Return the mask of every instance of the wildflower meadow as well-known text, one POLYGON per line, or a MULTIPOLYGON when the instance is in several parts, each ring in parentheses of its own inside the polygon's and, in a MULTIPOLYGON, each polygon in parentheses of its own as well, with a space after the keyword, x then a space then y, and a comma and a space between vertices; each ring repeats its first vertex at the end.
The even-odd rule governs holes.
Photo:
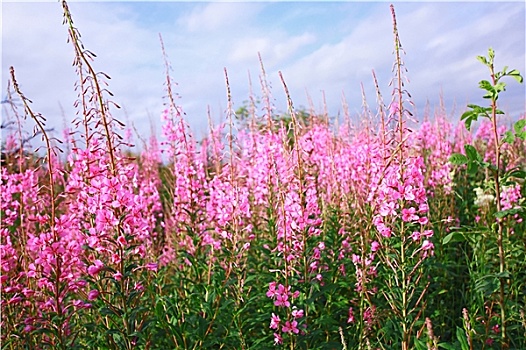
POLYGON ((23 104, 5 104, 13 126, 2 144, 0 257, 1 261, 1 349, 526 349, 526 144, 526 115, 507 116, 499 109, 498 98, 508 84, 523 83, 521 72, 496 63, 499 54, 490 49, 477 58, 488 70, 479 83, 486 105, 468 105, 464 112, 451 118, 444 109, 413 116, 410 95, 405 86, 407 72, 393 5, 393 79, 388 94, 383 96, 377 82, 375 107, 364 101, 358 123, 343 100, 343 117, 331 119, 325 111, 295 109, 284 75, 279 93, 269 87, 262 57, 258 90, 243 107, 235 111, 225 68, 227 113, 224 124, 212 125, 207 136, 197 141, 185 121, 183 109, 177 103, 175 85, 161 39, 160 49, 166 64, 165 106, 161 106, 162 137, 133 136, 129 128, 111 115, 119 107, 113 100, 109 76, 92 68, 96 56, 83 45, 66 1, 62 1, 64 23, 75 58, 73 67, 78 75, 76 117, 60 139, 46 129, 46 119, 32 108, 11 67, 8 100, 19 99, 23 104), (34 151, 25 144, 27 126, 33 127, 43 146, 34 151), (275 93, 285 94, 289 105, 286 113, 277 113, 272 101, 275 93))

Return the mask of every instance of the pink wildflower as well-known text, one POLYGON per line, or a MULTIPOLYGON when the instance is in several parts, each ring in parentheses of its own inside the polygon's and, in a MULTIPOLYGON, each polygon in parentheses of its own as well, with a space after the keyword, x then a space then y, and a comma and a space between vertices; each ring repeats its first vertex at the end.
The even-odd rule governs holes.
POLYGON ((88 294, 88 300, 92 301, 98 298, 99 294, 99 291, 94 289, 95 290, 91 290, 88 294))
POLYGON ((292 311, 292 316, 295 318, 300 318, 304 316, 304 311, 301 309, 298 310, 294 308, 292 311))
POLYGON ((417 241, 420 240, 421 236, 421 233, 417 231, 416 231, 411 234, 411 239, 412 237, 413 241, 417 241))
POLYGON ((269 285, 269 289, 266 294, 267 297, 272 298, 276 295, 276 282, 271 282, 269 285))
POLYGON ((272 313, 270 325, 270 329, 279 329, 280 321, 280 320, 279 316, 278 316, 273 313, 272 313))
POLYGON ((292 332, 296 334, 300 333, 299 332, 299 329, 297 328, 298 322, 296 321, 291 321, 293 322, 287 321, 286 321, 284 326, 282 328, 282 332, 284 333, 288 333, 292 332))
POLYGON ((433 230, 424 230, 422 234, 424 236, 427 238, 428 238, 432 237, 434 233, 433 230))
POLYGON ((500 331, 500 329, 499 324, 495 324, 492 328, 492 331, 495 333, 499 333, 500 331))
POLYGON ((276 333, 273 333, 274 337, 274 343, 275 345, 282 344, 283 342, 283 340, 280 334, 276 333))
POLYGON ((117 241, 121 247, 126 247, 127 243, 126 238, 122 235, 120 235, 117 239, 117 241))
POLYGON ((279 307, 280 306, 286 307, 290 307, 290 303, 288 300, 288 294, 286 293, 282 294, 276 294, 276 299, 274 303, 274 305, 279 307))
POLYGON ((422 249, 425 250, 426 250, 434 248, 433 242, 432 244, 430 241, 426 240, 425 239, 422 245, 422 249))
POLYGON ((158 270, 158 264, 156 263, 148 263, 147 265, 146 263, 146 268, 150 271, 152 271, 157 272, 158 270))
POLYGON ((422 225, 426 225, 429 221, 427 217, 423 216, 424 217, 420 217, 418 220, 418 222, 422 225))
POLYGON ((416 209, 412 207, 408 209, 405 209, 407 208, 402 209, 402 220, 406 222, 415 221, 419 219, 419 217, 415 214, 416 210, 416 209))
POLYGON ((353 308, 351 307, 350 306, 349 310, 347 323, 354 323, 355 320, 353 312, 353 308))
POLYGON ((121 280, 123 276, 121 272, 119 271, 117 271, 117 272, 113 274, 113 276, 115 279, 115 280, 119 281, 121 280))
POLYGON ((134 286, 134 289, 137 291, 143 291, 144 289, 144 287, 141 282, 136 282, 134 286))
POLYGON ((121 260, 121 256, 119 254, 114 253, 111 257, 111 261, 112 263, 117 265, 120 264, 121 260))
POLYGON ((87 270, 88 270, 88 274, 89 274, 93 277, 98 274, 103 267, 104 266, 102 262, 98 259, 94 261, 94 264, 89 266, 87 270))

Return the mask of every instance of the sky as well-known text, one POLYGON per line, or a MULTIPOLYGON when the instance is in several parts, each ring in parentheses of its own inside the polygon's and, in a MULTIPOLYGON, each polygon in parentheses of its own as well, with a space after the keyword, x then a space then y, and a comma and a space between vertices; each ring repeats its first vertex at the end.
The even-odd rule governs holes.
MULTIPOLYGON (((69 6, 85 47, 97 55, 94 68, 111 76, 108 89, 114 94, 112 100, 124 108, 111 111, 114 117, 134 127, 143 136, 149 136, 152 123, 156 133, 160 135, 165 87, 165 70, 159 39, 161 33, 172 68, 171 75, 177 84, 178 102, 186 113, 186 119, 198 139, 207 133, 207 109, 216 122, 225 119, 227 104, 224 69, 228 71, 234 109, 241 107, 249 97, 249 73, 255 97, 261 97, 258 51, 263 59, 277 112, 287 111, 286 98, 278 73, 282 72, 296 109, 309 106, 309 98, 320 113, 325 102, 330 116, 343 115, 342 98, 344 94, 352 116, 358 116, 362 108, 362 86, 371 109, 376 109, 376 96, 371 71, 375 70, 384 100, 389 103, 392 91, 393 33, 389 2, 267 2, 208 2, 70 1, 69 6)), ((401 43, 406 53, 403 57, 409 82, 406 86, 411 95, 417 117, 423 118, 427 104, 431 110, 439 109, 441 98, 450 117, 458 119, 467 103, 484 103, 477 81, 488 78, 488 69, 475 59, 477 55, 485 55, 490 46, 495 50, 497 69, 506 65, 526 73, 525 2, 394 2, 401 43)), ((23 2, 1 0, 2 54, 1 61, 2 99, 6 96, 9 67, 14 66, 18 82, 25 95, 33 101, 32 108, 47 117, 47 126, 58 130, 75 117, 74 102, 77 98, 74 85, 77 78, 73 65, 74 51, 67 39, 67 29, 62 23, 62 8, 58 1, 23 2)), ((510 78, 507 90, 499 100, 501 108, 517 119, 526 109, 525 84, 520 85, 510 78)), ((2 104, 2 119, 9 118, 2 104)))

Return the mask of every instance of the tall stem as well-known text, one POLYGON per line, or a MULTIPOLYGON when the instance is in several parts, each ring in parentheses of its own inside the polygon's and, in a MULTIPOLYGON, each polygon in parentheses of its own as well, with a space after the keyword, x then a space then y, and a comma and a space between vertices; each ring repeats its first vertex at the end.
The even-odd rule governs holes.
MULTIPOLYGON (((403 94, 402 67, 403 63, 400 54, 402 48, 397 27, 396 15, 393 5, 390 5, 393 22, 393 27, 396 59, 395 66, 395 82, 396 86, 395 90, 397 102, 396 111, 398 118, 398 126, 399 139, 398 143, 399 151, 399 155, 400 178, 402 182, 404 178, 404 158, 405 154, 404 150, 405 146, 404 133, 404 121, 403 94)), ((410 325, 408 328, 408 300, 411 297, 409 291, 409 282, 407 279, 406 267, 405 236, 405 229, 404 221, 401 222, 400 233, 401 244, 400 251, 400 264, 402 288, 402 310, 400 310, 402 315, 401 326, 402 324, 402 350, 408 350, 410 341, 410 325)), ((405 208, 403 197, 400 202, 400 208, 405 208)))
MULTIPOLYGON (((498 218, 497 221, 497 241, 499 256, 499 272, 501 276, 499 279, 500 284, 499 297, 499 302, 501 317, 501 329, 502 345, 503 349, 507 349, 510 346, 507 344, 506 325, 505 292, 505 280, 502 276, 505 270, 505 253, 503 243, 503 226, 502 219, 498 218)), ((500 197, 501 197, 500 180, 500 145, 497 126, 497 103, 496 97, 491 100, 491 116, 495 149, 495 162, 496 160, 494 175, 495 189, 497 212, 502 211, 500 197)), ((497 85, 497 80, 495 76, 493 62, 489 65, 493 85, 497 85)))
MULTIPOLYGON (((47 173, 49 178, 48 188, 50 197, 51 211, 49 221, 50 228, 53 239, 52 243, 59 242, 60 238, 56 230, 56 201, 53 160, 53 151, 50 139, 44 127, 44 119, 42 115, 33 112, 29 105, 31 101, 27 99, 20 89, 15 76, 14 68, 11 65, 10 70, 11 78, 15 92, 20 96, 26 112, 33 119, 45 142, 46 146, 47 173)), ((56 329, 60 348, 66 350, 64 335, 63 302, 61 297, 62 291, 61 281, 62 273, 62 262, 61 258, 57 256, 54 274, 56 274, 53 289, 54 295, 53 295, 58 317, 61 323, 57 325, 56 329)))
POLYGON ((71 40, 74 46, 77 57, 77 59, 85 63, 88 72, 91 77, 94 84, 96 98, 99 109, 100 116, 106 138, 110 161, 110 168, 112 175, 116 176, 116 163, 115 148, 113 144, 113 134, 110 128, 110 120, 107 111, 108 108, 104 102, 103 93, 97 74, 89 62, 89 58, 86 56, 86 52, 90 52, 83 49, 79 35, 73 24, 73 20, 66 1, 62 0, 62 4, 64 13, 64 17, 67 24, 71 40))
POLYGON ((403 331, 402 350, 409 350, 409 335, 407 323, 408 296, 407 298, 408 290, 408 283, 405 268, 406 259, 405 252, 405 239, 403 235, 404 231, 404 222, 402 222, 401 227, 402 238, 401 251, 401 262, 402 284, 402 327, 403 331))

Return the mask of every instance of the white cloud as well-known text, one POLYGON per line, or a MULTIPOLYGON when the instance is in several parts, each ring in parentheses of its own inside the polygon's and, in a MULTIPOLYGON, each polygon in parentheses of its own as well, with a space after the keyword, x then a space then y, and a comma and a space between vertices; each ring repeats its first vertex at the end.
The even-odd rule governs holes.
POLYGON ((294 55, 300 49, 306 45, 312 44, 317 39, 313 34, 307 33, 297 36, 288 36, 284 33, 267 33, 267 36, 257 37, 245 37, 235 42, 229 56, 230 63, 235 64, 253 62, 259 51, 264 58, 266 62, 273 66, 280 63, 284 64, 284 61, 294 55))
MULTIPOLYGON (((407 40, 402 39, 408 51, 406 61, 412 81, 409 88, 422 107, 425 100, 438 101, 439 91, 443 89, 446 104, 451 106, 456 99, 463 107, 468 100, 472 103, 484 102, 478 97, 482 95, 478 87, 478 81, 489 77, 487 69, 474 58, 478 55, 485 55, 489 46, 496 50, 496 68, 500 69, 505 64, 524 71, 525 54, 524 17, 524 4, 504 4, 465 4, 455 7, 456 4, 430 4, 426 13, 419 12, 419 16, 413 11, 406 11, 400 20, 407 33, 407 40)), ((515 106, 514 110, 509 112, 516 114, 524 110, 524 85, 510 84, 508 91, 502 95, 501 103, 515 106)))
MULTIPOLYGON (((387 66, 389 70, 392 61, 391 52, 391 32, 388 11, 385 15, 381 10, 388 10, 387 5, 385 9, 380 8, 372 13, 369 19, 354 24, 351 32, 336 42, 323 44, 319 48, 291 63, 283 68, 283 73, 297 106, 308 106, 309 102, 304 89, 311 95, 314 101, 321 101, 321 91, 324 91, 330 111, 334 116, 341 108, 341 95, 344 90, 353 111, 360 109, 361 101, 360 82, 369 83, 373 80, 371 73, 373 69, 381 69, 387 66)), ((368 94, 372 99, 373 93, 369 88, 368 94)))
MULTIPOLYGON (((393 37, 388 3, 376 4, 362 14, 354 3, 327 4, 319 18, 332 18, 329 11, 348 12, 343 20, 334 20, 323 26, 311 25, 320 4, 294 3, 280 6, 290 12, 277 12, 271 3, 220 3, 200 4, 156 3, 155 13, 166 16, 158 21, 149 13, 148 21, 144 21, 146 7, 143 3, 140 11, 134 3, 74 3, 70 7, 86 48, 98 54, 93 66, 112 76, 109 88, 115 95, 114 100, 125 107, 130 121, 141 131, 149 132, 148 111, 157 122, 162 106, 164 71, 158 34, 162 33, 166 49, 173 66, 173 76, 190 124, 199 136, 207 127, 207 105, 211 106, 213 118, 218 119, 224 112, 226 97, 223 67, 228 69, 235 107, 248 97, 247 71, 251 71, 254 91, 259 95, 259 64, 256 53, 261 52, 279 110, 287 109, 277 71, 282 70, 296 106, 308 106, 305 88, 310 93, 316 106, 321 103, 321 89, 325 92, 330 113, 334 115, 341 109, 341 93, 345 92, 352 112, 361 109, 360 83, 363 82, 370 105, 374 105, 375 94, 370 71, 375 68, 386 103, 390 97, 390 89, 387 84, 391 76, 393 37)), ((448 104, 456 98, 460 104, 478 97, 477 82, 488 74, 475 59, 475 55, 484 54, 489 46, 495 47, 499 67, 506 64, 526 74, 524 39, 524 4, 396 3, 400 36, 407 53, 405 60, 411 81, 408 88, 417 104, 422 108, 426 100, 437 101, 442 87, 448 104)), ((2 23, 2 87, 5 92, 9 64, 15 66, 18 79, 25 94, 34 101, 35 110, 41 112, 59 129, 62 124, 59 100, 70 119, 74 112, 72 105, 76 97, 73 87, 76 76, 72 66, 73 48, 66 42, 67 30, 62 24, 62 11, 59 3, 32 4, 4 3, 2 23)), ((524 87, 511 82, 501 102, 524 110, 524 87)), ((114 111, 117 118, 127 120, 124 111, 114 111)))
POLYGON ((204 5, 198 5, 188 14, 180 19, 179 23, 183 25, 189 32, 200 32, 213 31, 236 28, 250 23, 251 18, 256 14, 261 6, 251 3, 232 3, 215 2, 204 5))
MULTIPOLYGON (((407 53, 403 58, 408 69, 407 77, 411 80, 407 87, 421 112, 428 99, 436 106, 439 102, 439 97, 442 87, 448 104, 452 107, 455 97, 460 104, 477 99, 480 94, 477 89, 478 81, 487 77, 486 69, 475 59, 476 55, 485 53, 490 45, 497 49, 498 61, 523 70, 525 61, 524 36, 518 29, 524 22, 524 5, 516 4, 505 6, 487 6, 479 12, 475 11, 480 5, 439 4, 430 3, 426 4, 396 4, 398 26, 401 42, 407 53), (493 26, 487 25, 494 22, 500 23, 493 26)), ((371 73, 372 68, 376 71, 385 101, 389 102, 391 90, 387 85, 392 75, 390 70, 394 61, 392 28, 390 12, 387 5, 373 12, 356 24, 348 34, 333 44, 324 44, 314 51, 284 67, 283 71, 297 104, 308 104, 304 91, 306 87, 316 100, 321 99, 320 89, 325 91, 329 105, 334 113, 338 112, 341 92, 346 92, 352 110, 359 111, 361 104, 360 82, 364 83, 366 94, 373 105, 375 93, 371 73)), ((502 101, 524 111, 524 85, 511 84, 502 101)))
POLYGON ((76 98, 73 88, 75 77, 74 70, 70 69, 73 58, 72 50, 68 50, 71 46, 66 42, 67 32, 61 24, 61 9, 59 4, 40 3, 22 7, 12 3, 3 4, 2 33, 2 96, 5 94, 9 71, 9 66, 14 66, 17 79, 24 94, 34 102, 33 107, 35 111, 44 113, 51 123, 56 119, 62 125, 58 102, 64 98, 72 100, 76 98), (27 21, 21 21, 20 18, 31 18, 27 21), (55 110, 50 116, 49 110, 55 110))
MULTIPOLYGON (((112 11, 108 11, 107 4, 73 3, 70 7, 76 27, 79 28, 84 46, 97 55, 93 64, 96 71, 103 71, 112 77, 107 88, 115 95, 112 99, 127 110, 113 110, 114 117, 121 120, 129 119, 141 129, 148 130, 147 110, 153 113, 156 119, 162 107, 162 59, 157 33, 144 31, 126 18, 127 12, 114 3, 112 11)), ((3 23, 3 38, 2 47, 4 54, 2 65, 2 71, 7 73, 9 65, 14 65, 20 85, 26 95, 34 101, 33 108, 44 115, 48 120, 48 125, 58 130, 62 128, 61 104, 64 109, 66 120, 72 120, 75 115, 73 104, 77 97, 73 87, 77 77, 72 63, 74 55, 73 46, 67 42, 67 27, 62 24, 62 10, 60 4, 54 3, 32 4, 14 4, 4 4, 3 23), (25 19, 22 23, 19 18, 25 19)), ((3 78, 2 84, 5 92, 7 77, 3 78)))

